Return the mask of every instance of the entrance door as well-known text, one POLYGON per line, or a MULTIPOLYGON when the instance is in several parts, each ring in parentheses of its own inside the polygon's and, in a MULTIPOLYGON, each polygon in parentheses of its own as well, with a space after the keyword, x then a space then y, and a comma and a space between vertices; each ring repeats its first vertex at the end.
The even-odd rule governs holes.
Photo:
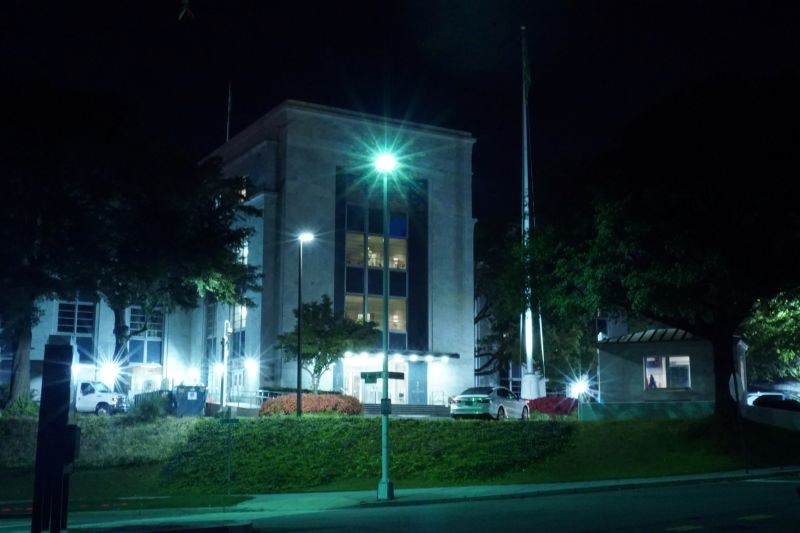
POLYGON ((407 380, 408 390, 408 404, 424 405, 427 404, 427 362, 409 362, 408 367, 408 376, 407 380))

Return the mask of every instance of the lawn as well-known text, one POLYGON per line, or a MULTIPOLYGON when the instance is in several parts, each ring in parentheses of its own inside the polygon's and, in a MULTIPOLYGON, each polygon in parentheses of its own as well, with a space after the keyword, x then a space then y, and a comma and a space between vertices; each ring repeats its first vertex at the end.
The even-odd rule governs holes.
MULTIPOLYGON (((490 421, 392 420, 390 426, 392 476, 397 488, 456 485, 529 483, 628 478, 711 472, 744 468, 745 442, 749 467, 800 464, 800 434, 753 424, 745 425, 745 439, 715 418, 698 420, 573 422, 567 421, 495 423, 490 421)), ((94 456, 95 464, 78 464, 72 479, 71 501, 73 509, 98 508, 143 508, 190 505, 219 507, 239 500, 219 496, 227 493, 227 431, 230 426, 232 438, 232 494, 304 491, 373 489, 379 476, 380 433, 378 417, 280 416, 256 419, 242 419, 238 425, 224 426, 212 418, 178 422, 168 420, 156 422, 157 427, 125 428, 126 435, 160 435, 117 449, 135 456, 135 461, 123 457, 112 460, 107 453, 94 456), (161 447, 157 452, 142 448, 161 447)), ((1 470, 0 501, 29 499, 32 486, 32 469, 29 465, 1 470)), ((14 449, 14 458, 25 454, 24 450, 14 449)), ((103 436, 95 426, 93 439, 103 436)), ((114 431, 112 425, 100 429, 114 431)))

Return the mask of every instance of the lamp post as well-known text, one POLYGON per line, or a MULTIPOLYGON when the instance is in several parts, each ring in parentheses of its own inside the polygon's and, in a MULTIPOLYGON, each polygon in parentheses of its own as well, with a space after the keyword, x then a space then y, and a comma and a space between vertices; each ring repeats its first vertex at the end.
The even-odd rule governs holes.
POLYGON ((382 292, 383 301, 382 330, 382 339, 383 361, 381 377, 382 381, 381 416, 381 477, 378 487, 378 500, 390 500, 394 498, 393 487, 389 474, 388 416, 391 412, 391 402, 388 391, 389 325, 388 298, 389 272, 388 258, 389 254, 389 227, 390 219, 388 203, 388 177, 397 167, 397 160, 392 154, 384 152, 379 154, 375 160, 375 168, 382 178, 383 194, 383 254, 382 271, 383 275, 382 292))
POLYGON ((298 235, 299 248, 298 263, 298 294, 297 317, 297 394, 296 402, 297 408, 296 413, 299 418, 302 413, 302 362, 301 358, 302 352, 301 336, 302 326, 302 281, 303 243, 314 240, 314 235, 309 232, 304 232, 298 235))

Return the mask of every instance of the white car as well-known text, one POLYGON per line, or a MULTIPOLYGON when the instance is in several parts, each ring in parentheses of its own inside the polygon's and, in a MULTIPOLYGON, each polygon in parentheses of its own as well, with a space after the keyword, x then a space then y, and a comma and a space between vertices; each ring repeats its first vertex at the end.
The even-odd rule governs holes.
POLYGON ((529 416, 529 409, 526 402, 515 393, 504 387, 486 386, 484 387, 475 387, 467 389, 451 400, 451 417, 456 418, 487 418, 499 420, 512 419, 528 420, 529 416))

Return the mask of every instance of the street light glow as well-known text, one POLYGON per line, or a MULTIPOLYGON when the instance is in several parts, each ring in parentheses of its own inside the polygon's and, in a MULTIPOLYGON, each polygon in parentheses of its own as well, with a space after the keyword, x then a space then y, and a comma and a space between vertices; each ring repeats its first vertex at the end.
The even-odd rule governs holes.
POLYGON ((570 384, 569 391, 569 397, 574 398, 579 398, 585 394, 589 391, 589 384, 587 376, 582 376, 570 384))
POLYGON ((224 374, 225 370, 225 365, 221 362, 216 362, 214 366, 214 370, 216 374, 220 375, 220 376, 224 374))
POLYGON ((308 242, 314 240, 314 234, 310 232, 303 232, 298 235, 298 240, 303 243, 308 242))
POLYGON ((107 361, 102 364, 100 368, 99 375, 101 381, 110 387, 113 387, 114 383, 120 372, 120 366, 115 362, 111 361, 107 361))
POLYGON ((393 154, 386 152, 382 152, 376 156, 374 164, 377 171, 384 174, 390 173, 394 171, 397 167, 397 160, 393 154))
POLYGON ((251 375, 255 375, 259 369, 259 361, 254 358, 246 358, 244 361, 244 366, 247 373, 251 375))

